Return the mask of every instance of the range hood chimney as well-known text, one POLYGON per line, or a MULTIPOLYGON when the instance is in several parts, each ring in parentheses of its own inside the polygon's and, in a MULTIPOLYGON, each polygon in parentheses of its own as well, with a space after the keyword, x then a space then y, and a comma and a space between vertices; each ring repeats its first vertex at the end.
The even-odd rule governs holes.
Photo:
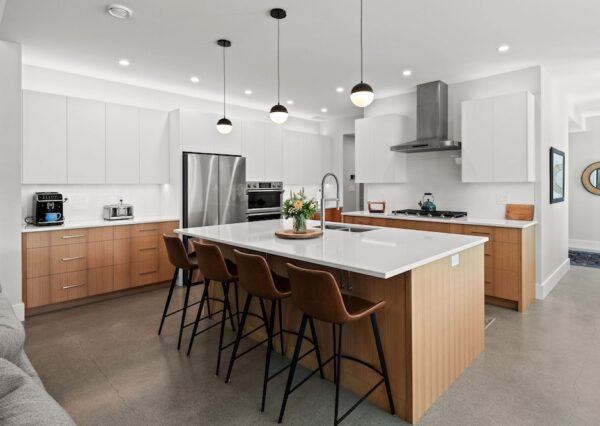
POLYGON ((417 140, 390 147, 391 151, 410 153, 453 150, 461 150, 461 142, 448 140, 448 88, 447 84, 441 81, 432 82, 421 84, 417 86, 417 140))

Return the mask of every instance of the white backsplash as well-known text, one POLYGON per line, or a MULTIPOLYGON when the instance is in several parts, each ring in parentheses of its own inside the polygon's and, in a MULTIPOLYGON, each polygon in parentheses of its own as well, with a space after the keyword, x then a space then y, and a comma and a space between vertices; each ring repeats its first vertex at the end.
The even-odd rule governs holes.
POLYGON ((62 193, 64 197, 69 199, 64 206, 64 214, 66 219, 72 221, 101 219, 104 205, 118 203, 121 198, 125 204, 133 204, 135 217, 157 216, 169 214, 163 207, 163 185, 22 185, 22 217, 32 216, 32 198, 35 192, 54 191, 62 193))

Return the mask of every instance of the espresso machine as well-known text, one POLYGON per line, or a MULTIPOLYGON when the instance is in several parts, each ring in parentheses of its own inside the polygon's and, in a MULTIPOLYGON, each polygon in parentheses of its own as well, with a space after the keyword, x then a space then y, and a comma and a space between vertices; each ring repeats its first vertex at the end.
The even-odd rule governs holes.
POLYGON ((64 199, 61 193, 55 192, 36 192, 33 197, 33 224, 37 226, 55 226, 64 224, 63 207, 64 199))

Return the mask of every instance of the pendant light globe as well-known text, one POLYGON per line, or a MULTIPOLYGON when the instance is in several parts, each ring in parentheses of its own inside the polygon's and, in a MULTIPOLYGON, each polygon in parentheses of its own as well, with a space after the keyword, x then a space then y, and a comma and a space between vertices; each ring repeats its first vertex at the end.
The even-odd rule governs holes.
POLYGON ((286 107, 278 103, 271 108, 270 113, 270 118, 274 123, 278 124, 282 124, 286 122, 288 118, 288 111, 286 107))
POLYGON ((216 125, 217 131, 221 134, 230 134, 233 128, 231 121, 225 117, 224 117, 220 119, 219 119, 216 125))
POLYGON ((368 83, 360 82, 353 87, 351 91, 351 101, 355 106, 363 108, 369 106, 373 102, 375 94, 372 88, 368 83))

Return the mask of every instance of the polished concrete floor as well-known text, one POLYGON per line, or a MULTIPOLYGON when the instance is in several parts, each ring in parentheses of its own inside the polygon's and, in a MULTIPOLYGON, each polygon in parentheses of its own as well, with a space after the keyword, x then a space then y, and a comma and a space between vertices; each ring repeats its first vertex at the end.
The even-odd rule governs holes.
MULTIPOLYGON (((271 382, 265 414, 259 413, 259 407, 264 351, 259 349, 237 361, 232 384, 224 384, 214 373, 218 335, 216 331, 200 337, 190 357, 176 350, 177 319, 169 320, 161 338, 156 335, 157 325, 167 290, 159 290, 30 318, 25 322, 28 334, 26 350, 49 391, 80 425, 244 425, 275 424, 285 380, 284 373, 271 382)), ((574 267, 545 301, 537 301, 523 314, 488 306, 486 314, 497 318, 486 332, 486 350, 425 414, 418 425, 600 425, 600 269, 574 267)), ((290 425, 327 425, 332 423, 334 387, 331 383, 314 378, 301 387, 290 399, 284 423, 290 425)), ((369 404, 363 404, 342 424, 349 425, 396 425, 404 423, 369 404)), ((343 399, 346 406, 351 403, 352 397, 344 393, 343 399)))

